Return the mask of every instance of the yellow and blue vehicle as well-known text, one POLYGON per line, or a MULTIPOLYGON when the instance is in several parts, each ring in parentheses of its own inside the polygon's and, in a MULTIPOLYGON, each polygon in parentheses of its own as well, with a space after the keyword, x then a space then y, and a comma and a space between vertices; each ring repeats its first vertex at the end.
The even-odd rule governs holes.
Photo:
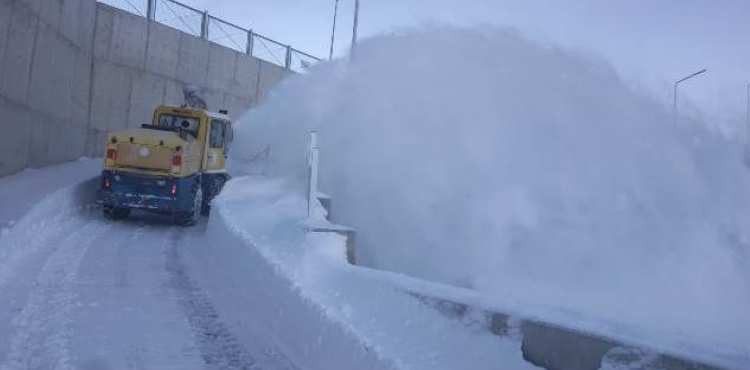
POLYGON ((101 185, 97 195, 97 201, 103 208, 104 215, 111 219, 122 219, 128 217, 133 209, 145 210, 172 216, 179 224, 187 226, 194 225, 202 215, 208 215, 212 199, 220 192, 229 177, 226 167, 230 144, 233 136, 232 122, 226 111, 214 112, 201 108, 162 105, 156 109, 151 124, 144 124, 139 128, 116 131, 108 135, 104 159, 104 169, 101 176, 101 185))

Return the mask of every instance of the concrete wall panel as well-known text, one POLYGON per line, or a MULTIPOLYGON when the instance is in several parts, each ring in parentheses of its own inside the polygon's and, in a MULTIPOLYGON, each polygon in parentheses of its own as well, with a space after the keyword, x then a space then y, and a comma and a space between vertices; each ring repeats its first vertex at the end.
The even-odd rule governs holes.
POLYGON ((23 2, 44 22, 54 29, 59 29, 61 15, 62 6, 63 0, 24 0, 23 2))
POLYGON ((47 163, 58 163, 76 160, 85 154, 84 151, 86 136, 86 128, 74 125, 66 124, 63 122, 56 122, 53 129, 49 131, 56 136, 50 138, 50 148, 48 151, 47 163))
MULTIPOLYGON (((8 39, 8 31, 10 24, 11 7, 10 0, 0 0, 0 71, 4 70, 5 56, 5 50, 7 49, 8 39)), ((0 73, 0 80, 2 77, 2 73, 0 73)))
POLYGON ((166 83, 164 96, 162 100, 163 104, 176 105, 180 105, 184 102, 183 90, 182 92, 183 85, 176 81, 172 80, 168 80, 166 83))
POLYGON ((206 86, 208 68, 209 52, 209 46, 208 42, 199 38, 182 33, 179 51, 178 70, 177 76, 179 81, 200 86, 206 86))
POLYGON ((62 4, 60 23, 60 31, 64 37, 72 42, 76 43, 77 39, 77 32, 79 21, 80 11, 79 11, 81 0, 64 0, 62 4))
POLYGON ((73 88, 74 84, 73 82, 75 71, 75 63, 77 48, 69 41, 61 36, 57 36, 58 42, 55 47, 55 70, 57 70, 58 74, 53 81, 53 85, 48 87, 57 103, 44 106, 55 107, 54 116, 67 120, 71 117, 72 107, 73 88))
POLYGON ((0 98, 0 118, 0 129, 3 133, 0 137, 0 176, 4 176, 15 172, 22 169, 28 165, 28 148, 30 137, 29 116, 25 109, 0 98))
POLYGON ((84 155, 84 149, 86 137, 86 129, 82 127, 67 124, 62 120, 49 118, 45 121, 41 122, 36 122, 38 129, 33 130, 35 136, 34 140, 38 140, 45 147, 43 163, 47 164, 55 164, 75 160, 84 155))
POLYGON ((94 56, 119 64, 125 65, 134 68, 143 68, 145 60, 148 31, 148 22, 139 16, 100 4, 97 7, 94 47, 94 56))
POLYGON ((112 41, 116 12, 114 8, 103 6, 98 6, 96 10, 96 20, 94 30, 93 49, 92 49, 94 57, 99 58, 109 58, 112 41))
POLYGON ((86 137, 86 156, 93 157, 100 157, 104 155, 105 142, 107 137, 107 131, 94 129, 88 129, 86 137))
POLYGON ((260 67, 259 59, 239 56, 236 62, 236 67, 233 76, 233 81, 229 91, 236 96, 245 97, 255 100, 257 91, 258 76, 260 67))
POLYGON ((92 58, 90 54, 87 54, 82 51, 77 51, 75 56, 74 69, 70 94, 71 96, 71 112, 70 119, 71 123, 85 127, 88 126, 88 122, 90 103, 90 98, 92 58))
POLYGON ((74 71, 75 50, 74 46, 44 23, 40 23, 37 33, 34 56, 29 95, 29 100, 32 104, 37 103, 41 112, 64 120, 70 117, 72 100, 72 83, 74 71), (44 102, 42 105, 36 102, 44 102))
POLYGON ((33 113, 31 116, 30 129, 30 141, 28 151, 29 165, 33 167, 40 167, 48 164, 47 159, 48 157, 47 153, 49 149, 49 137, 50 125, 48 124, 49 120, 44 116, 38 113, 33 113))
POLYGON ((236 66, 236 61, 238 58, 238 53, 233 50, 227 48, 220 45, 211 43, 209 49, 208 77, 206 86, 210 89, 222 91, 228 91, 231 87, 233 83, 236 66))
POLYGON ((1 72, 0 85, 0 93, 4 96, 21 103, 26 103, 27 99, 30 74, 33 55, 35 37, 38 20, 34 14, 26 7, 17 1, 12 3, 11 10, 11 19, 8 31, 7 46, 5 52, 4 67, 1 72))
POLYGON ((44 123, 46 127, 45 133, 47 137, 47 148, 45 162, 47 164, 57 164, 68 160, 66 148, 67 146, 65 141, 70 138, 66 134, 65 128, 67 125, 61 120, 53 119, 49 119, 44 123))
POLYGON ((96 60, 94 66, 92 90, 92 102, 90 120, 90 127, 102 130, 110 130, 127 126, 127 115, 130 89, 131 83, 130 71, 127 67, 118 66, 103 60, 96 60))
POLYGON ((130 96, 130 104, 128 120, 129 127, 138 127, 142 124, 151 124, 154 110, 163 101, 166 82, 164 78, 145 73, 138 73, 132 77, 132 86, 130 96))
POLYGON ((285 77, 285 69, 265 61, 260 61, 260 74, 258 86, 258 93, 257 100, 264 100, 272 88, 280 82, 285 77))
POLYGON ((57 77, 61 75, 56 69, 55 56, 55 52, 57 45, 60 41, 57 33, 51 28, 44 23, 40 23, 37 28, 36 41, 34 44, 32 67, 31 71, 28 96, 31 103, 43 101, 47 104, 40 104, 40 109, 47 113, 55 109, 48 104, 55 104, 59 103, 53 101, 55 97, 53 90, 57 77))
POLYGON ((145 60, 148 31, 148 23, 144 18, 125 12, 117 12, 113 26, 111 43, 108 56, 109 60, 117 63, 122 64, 135 68, 143 68, 145 60))
POLYGON ((173 78, 177 78, 177 71, 181 37, 180 31, 154 22, 150 22, 148 45, 145 66, 146 70, 166 77, 173 78))
POLYGON ((95 1, 87 0, 80 0, 79 11, 76 35, 74 41, 77 46, 81 48, 83 52, 89 54, 92 52, 94 36, 94 31, 96 26, 97 8, 97 4, 95 1))

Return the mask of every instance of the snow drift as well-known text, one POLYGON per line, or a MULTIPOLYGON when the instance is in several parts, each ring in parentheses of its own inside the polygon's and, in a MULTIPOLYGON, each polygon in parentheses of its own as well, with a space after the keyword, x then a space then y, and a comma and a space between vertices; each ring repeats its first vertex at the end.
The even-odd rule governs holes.
POLYGON ((267 103, 243 118, 237 128, 235 159, 249 159, 270 145, 273 173, 305 179, 307 132, 319 129, 321 153, 321 189, 334 198, 334 220, 358 229, 358 258, 366 265, 475 289, 517 304, 545 305, 640 326, 647 332, 678 334, 688 339, 745 351, 750 338, 750 239, 750 176, 741 162, 741 146, 708 130, 705 125, 682 118, 676 126, 662 107, 628 88, 609 64, 586 53, 537 44, 509 30, 436 28, 408 30, 362 42, 355 62, 332 62, 284 82, 267 103))

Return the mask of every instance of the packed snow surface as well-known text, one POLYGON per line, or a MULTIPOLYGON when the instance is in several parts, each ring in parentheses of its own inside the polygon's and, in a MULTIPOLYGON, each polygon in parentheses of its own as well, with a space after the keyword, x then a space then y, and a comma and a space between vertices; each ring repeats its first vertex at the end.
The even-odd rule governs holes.
POLYGON ((495 369, 499 363, 506 369, 536 369, 523 359, 520 341, 493 336, 483 328, 487 317, 478 314, 464 322, 449 319, 389 282, 374 278, 364 269, 348 265, 345 259, 345 240, 336 234, 307 233, 310 226, 330 226, 320 206, 308 220, 306 198, 285 180, 235 176, 216 201, 211 218, 191 228, 175 226, 168 218, 135 212, 126 221, 105 220, 92 204, 99 181, 91 172, 91 160, 25 172, 0 181, 0 195, 31 187, 39 192, 18 194, 18 203, 31 207, 14 215, 17 221, 0 240, 0 369, 265 369, 269 370, 320 369, 495 369))
MULTIPOLYGON (((40 369, 259 369, 292 370, 298 368, 288 360, 269 335, 273 330, 258 324, 248 306, 234 305, 232 311, 218 313, 211 296, 195 279, 200 272, 190 268, 191 255, 187 252, 215 246, 205 238, 206 223, 188 229, 174 225, 169 219, 135 212, 131 219, 119 222, 107 220, 92 205, 99 182, 95 174, 102 169, 100 160, 86 160, 24 172, 0 180, 0 217, 16 220, 0 238, 0 370, 40 369), (228 320, 237 317, 246 325, 256 324, 251 329, 228 320)), ((234 270, 235 277, 243 278, 246 270, 234 270)))
POLYGON ((423 30, 407 30, 367 40, 358 48, 355 60, 329 63, 285 81, 268 103, 241 119, 236 131, 235 159, 249 159, 269 147, 271 173, 305 179, 308 131, 318 129, 321 152, 321 189, 334 199, 333 217, 337 222, 356 228, 360 261, 367 265, 473 289, 517 306, 553 306, 579 315, 631 324, 652 335, 676 335, 688 342, 705 344, 746 356, 750 351, 750 175, 743 163, 739 143, 712 132, 707 124, 682 117, 674 124, 666 109, 627 87, 608 63, 588 54, 534 43, 512 31, 499 29, 460 29, 435 27, 423 30))
POLYGON ((69 162, 54 166, 50 166, 43 169, 28 168, 16 174, 0 178, 0 226, 3 230, 2 234, 7 235, 23 215, 41 200, 51 193, 63 188, 77 184, 86 179, 94 178, 101 170, 101 160, 83 157, 74 162, 69 162))

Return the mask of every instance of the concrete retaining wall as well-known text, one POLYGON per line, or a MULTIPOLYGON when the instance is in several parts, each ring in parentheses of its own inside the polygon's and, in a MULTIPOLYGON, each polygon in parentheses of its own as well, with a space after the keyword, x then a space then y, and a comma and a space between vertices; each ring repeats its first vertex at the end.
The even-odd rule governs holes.
POLYGON ((261 101, 269 90, 289 74, 283 68, 109 6, 90 0, 0 0, 0 131, 0 177, 28 167, 37 167, 69 161, 84 155, 101 157, 106 133, 111 130, 150 122, 154 107, 162 103, 178 104, 182 102, 182 85, 193 84, 206 89, 209 108, 213 110, 227 109, 233 117, 261 101))

